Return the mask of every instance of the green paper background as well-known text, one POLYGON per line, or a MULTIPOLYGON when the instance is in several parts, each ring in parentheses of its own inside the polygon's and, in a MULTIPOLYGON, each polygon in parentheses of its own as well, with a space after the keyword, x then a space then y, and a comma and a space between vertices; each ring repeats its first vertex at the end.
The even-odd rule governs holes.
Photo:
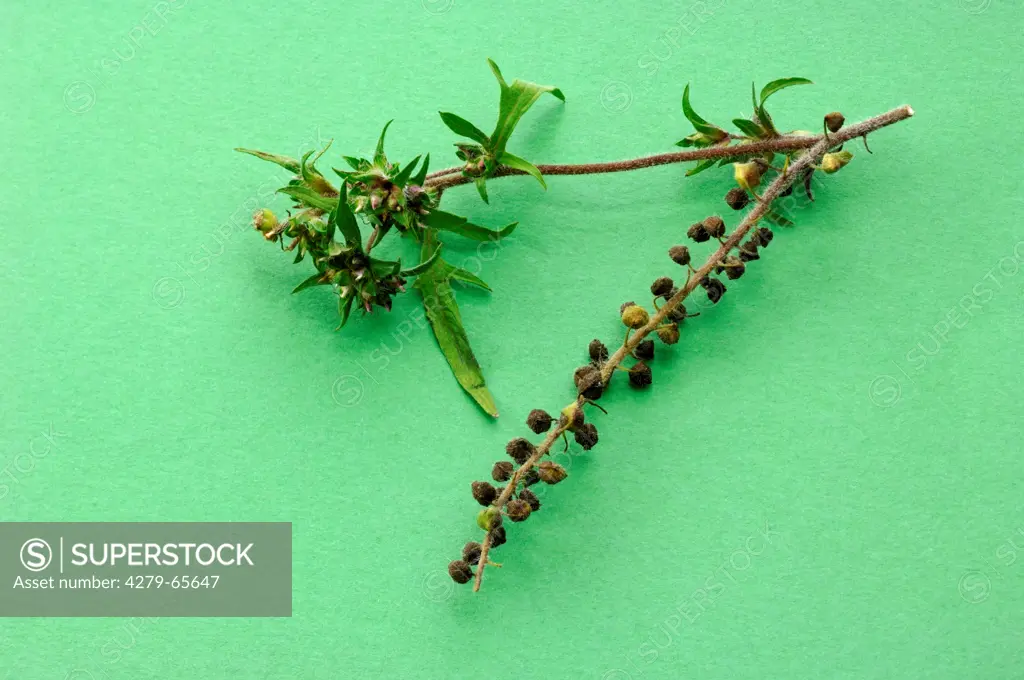
POLYGON ((294 523, 294 617, 290 619, 6 619, 0 625, 0 679, 283 678, 1012 678, 1024 675, 1024 504, 1021 497, 1021 343, 1024 245, 1020 176, 1021 5, 1010 0, 590 2, 423 0, 300 3, 40 0, 0 8, 0 168, 6 239, 0 254, 2 519, 6 521, 289 521, 294 523), (358 318, 339 334, 330 292, 287 293, 309 273, 250 230, 254 198, 282 184, 288 173, 230 150, 243 145, 294 156, 333 137, 329 159, 371 151, 383 122, 394 116, 387 150, 396 161, 431 151, 435 169, 454 162, 450 134, 435 111, 452 110, 489 130, 499 92, 484 58, 493 57, 507 75, 562 87, 567 105, 546 96, 528 113, 508 149, 535 162, 584 162, 666 151, 691 130, 678 105, 686 81, 698 112, 719 123, 749 113, 749 82, 798 75, 817 83, 775 95, 772 108, 780 127, 816 129, 823 113, 839 108, 851 122, 909 103, 917 116, 871 136, 872 156, 853 142, 854 163, 818 186, 818 198, 713 309, 688 323, 678 346, 659 351, 651 390, 615 389, 605 397, 599 447, 562 456, 571 478, 545 494, 543 511, 511 533, 479 596, 450 584, 444 566, 477 531, 468 483, 485 477, 532 407, 559 408, 572 397, 570 375, 594 335, 612 343, 622 335, 615 311, 624 299, 644 299, 652 278, 679 271, 664 255, 692 221, 725 209, 728 169, 684 179, 682 166, 587 178, 551 178, 546 194, 527 177, 494 181, 488 208, 469 186, 447 194, 445 207, 492 226, 520 220, 519 230, 495 251, 449 237, 446 258, 481 273, 495 293, 459 289, 463 317, 503 416, 490 421, 460 390, 421 319, 415 295, 402 296, 391 313, 358 318))

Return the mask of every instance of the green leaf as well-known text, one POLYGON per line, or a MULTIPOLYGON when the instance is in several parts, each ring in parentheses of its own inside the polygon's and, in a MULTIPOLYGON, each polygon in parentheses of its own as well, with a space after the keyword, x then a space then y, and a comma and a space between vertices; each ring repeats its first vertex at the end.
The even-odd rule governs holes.
POLYGON ((400 271, 401 265, 399 261, 389 261, 370 258, 370 266, 372 271, 378 276, 386 277, 396 274, 400 271))
POLYGON ((256 157, 276 164, 294 173, 300 173, 300 165, 299 161, 289 157, 273 154, 251 149, 241 148, 235 148, 234 150, 239 152, 248 154, 256 157))
POLYGON ((336 205, 330 215, 328 223, 330 227, 334 227, 341 231, 347 245, 357 247, 361 247, 361 235, 355 218, 347 201, 347 184, 342 183, 341 193, 336 205))
MULTIPOLYGON (((490 416, 497 417, 498 413, 494 399, 487 387, 480 367, 471 349, 451 287, 446 278, 439 275, 438 269, 430 269, 417 278, 414 285, 423 297, 425 311, 439 345, 460 385, 490 416)), ((427 228, 422 247, 421 257, 425 257, 436 248, 436 231, 427 228)))
POLYGON ((313 159, 312 163, 309 164, 314 167, 315 165, 331 146, 334 140, 332 138, 325 146, 313 159))
POLYGON ((308 206, 322 210, 325 212, 331 212, 335 210, 339 202, 337 198, 331 198, 323 196, 317 192, 307 187, 299 185, 289 185, 278 190, 278 193, 283 193, 308 206))
POLYGON ((498 163, 527 173, 535 178, 546 191, 546 183, 539 169, 531 163, 504 150, 498 158, 498 163))
POLYGON ((343 158, 354 170, 359 171, 363 170, 368 167, 368 163, 363 159, 353 157, 349 156, 343 156, 343 158))
POLYGON ((393 123, 393 119, 387 122, 383 129, 376 148, 373 160, 374 165, 378 165, 385 159, 384 148, 384 142, 386 133, 389 127, 393 123))
POLYGON ((750 120, 741 118, 733 119, 733 124, 745 135, 750 137, 757 138, 761 137, 765 132, 762 127, 750 120))
POLYGON ((497 231, 471 223, 466 218, 439 210, 433 210, 424 217, 423 221, 427 226, 435 229, 449 231, 477 241, 496 241, 509 235, 517 226, 519 222, 514 222, 497 231))
POLYGON ((315 151, 311 150, 304 154, 300 162, 300 173, 304 181, 312 185, 316 180, 316 176, 313 174, 315 170, 311 168, 311 164, 307 164, 307 160, 315 151))
POLYGON ((414 170, 421 157, 422 156, 417 156, 394 177, 393 183, 401 187, 405 187, 409 180, 413 170, 414 170))
POLYGON ((423 273, 433 265, 438 260, 441 249, 441 245, 438 245, 434 252, 428 259, 413 267, 408 269, 404 269, 399 272, 399 275, 403 277, 409 277, 416 276, 423 273))
POLYGON ((715 165, 717 161, 714 159, 708 159, 701 162, 695 166, 690 170, 686 172, 685 176, 689 177, 697 174, 715 165))
POLYGON ((500 86, 499 114, 495 129, 485 146, 495 157, 501 154, 519 121, 543 93, 550 93, 564 102, 565 98, 560 89, 515 79, 511 85, 507 84, 494 60, 487 60, 500 86))
POLYGON ((330 281, 323 281, 323 272, 317 272, 317 273, 309 277, 299 284, 291 293, 294 294, 306 289, 320 285, 327 285, 330 281))
POLYGON ((489 203, 488 195, 486 185, 486 179, 483 177, 479 177, 474 182, 477 190, 482 199, 485 203, 489 203))
POLYGON ((724 130, 710 123, 697 114, 693 109, 689 100, 689 83, 685 87, 682 102, 682 108, 685 116, 693 125, 697 131, 719 139, 725 136, 724 130))
POLYGON ((421 186, 424 184, 428 171, 428 170, 430 156, 428 152, 418 172, 415 177, 411 178, 410 185, 421 186))
POLYGON ((446 277, 450 280, 452 279, 476 286, 488 291, 493 290, 483 280, 465 269, 448 265, 451 270, 446 277))
POLYGON ((760 95, 760 106, 763 106, 766 100, 773 94, 781 90, 792 86, 806 84, 814 84, 806 78, 793 77, 776 80, 769 83, 762 88, 760 95))
POLYGON ((490 141, 486 134, 474 125, 468 121, 455 114, 447 112, 439 112, 440 117, 447 127, 458 135, 472 139, 483 145, 487 145, 490 141))
POLYGON ((340 325, 338 326, 336 330, 340 330, 347 323, 355 298, 354 294, 347 298, 343 298, 339 296, 339 313, 342 318, 340 325))

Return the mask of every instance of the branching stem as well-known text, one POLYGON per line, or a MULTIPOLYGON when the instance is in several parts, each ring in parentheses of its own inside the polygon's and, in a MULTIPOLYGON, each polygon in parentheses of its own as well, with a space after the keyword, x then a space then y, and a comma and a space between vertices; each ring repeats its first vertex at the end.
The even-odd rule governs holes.
MULTIPOLYGON (((880 115, 841 129, 826 138, 822 135, 800 139, 814 140, 812 144, 794 148, 809 148, 808 152, 787 167, 787 172, 779 174, 763 192, 760 200, 744 217, 738 226, 700 268, 693 271, 685 285, 651 316, 647 324, 627 335, 622 345, 610 356, 601 369, 602 381, 607 385, 612 374, 625 358, 678 307, 699 284, 768 212, 772 203, 805 170, 820 159, 829 149, 878 129, 909 118, 914 113, 911 107, 903 106, 880 115)), ((526 462, 517 469, 493 505, 501 509, 516 490, 518 481, 546 455, 555 441, 567 431, 568 421, 562 417, 551 429, 526 462)), ((599 170, 595 172, 609 172, 646 167, 679 161, 670 160, 642 163, 649 160, 681 155, 676 153, 617 163, 574 166, 538 166, 544 174, 587 174, 581 169, 634 163, 636 167, 599 170), (549 172, 544 168, 575 168, 573 172, 549 172)), ((474 591, 479 591, 492 540, 489 532, 483 541, 474 581, 474 591)), ((575 403, 581 409, 586 401, 579 397, 575 403)), ((465 182, 452 182, 445 186, 454 186, 465 182)), ((720 156, 735 155, 735 149, 730 153, 720 156)), ((746 148, 751 154, 760 152, 746 148)), ((454 179, 469 180, 456 175, 454 179)), ((713 151, 703 148, 700 152, 713 151)), ((691 157, 684 160, 695 160, 691 157)))

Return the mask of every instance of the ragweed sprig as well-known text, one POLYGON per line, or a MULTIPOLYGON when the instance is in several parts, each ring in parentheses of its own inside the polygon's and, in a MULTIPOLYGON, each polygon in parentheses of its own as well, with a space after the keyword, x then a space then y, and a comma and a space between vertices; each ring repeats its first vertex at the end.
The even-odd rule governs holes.
MULTIPOLYGON (((669 259, 685 269, 685 282, 678 288, 670 277, 659 277, 651 285, 653 311, 631 301, 620 306, 619 316, 626 329, 624 342, 611 354, 600 340, 592 340, 588 347, 589 363, 575 370, 573 377, 578 397, 562 410, 557 420, 543 410, 534 409, 527 418, 527 425, 534 434, 547 433, 537 445, 524 438, 515 438, 506 445, 506 452, 516 465, 501 460, 492 467, 493 480, 506 483, 500 490, 481 480, 472 484, 472 497, 484 507, 477 515, 477 524, 484 533, 482 541, 471 541, 464 546, 461 558, 449 563, 448 572, 456 583, 474 582, 474 591, 479 590, 486 566, 494 565, 489 552, 507 541, 505 522, 522 523, 541 506, 531 486, 539 483, 558 484, 568 476, 564 468, 547 457, 553 445, 570 432, 585 451, 599 443, 597 426, 588 420, 584 410, 602 397, 616 371, 626 371, 630 385, 641 390, 651 384, 654 376, 648 363, 654 356, 654 342, 646 338, 654 333, 663 344, 672 345, 680 340, 680 324, 689 316, 683 303, 697 287, 702 287, 711 302, 717 304, 728 290, 718 275, 732 281, 742 276, 748 263, 761 259, 761 253, 773 240, 773 231, 759 223, 773 215, 773 202, 791 190, 792 184, 817 168, 827 173, 826 160, 835 157, 845 142, 913 116, 913 110, 908 105, 845 128, 834 113, 823 119, 830 133, 776 170, 775 178, 754 199, 755 203, 728 237, 723 218, 712 215, 692 225, 686 233, 697 244, 714 239, 721 244, 698 269, 692 266, 689 247, 681 244, 668 248, 669 259)), ((733 209, 742 210, 749 202, 732 189, 725 200, 733 209)), ((749 185, 742 192, 755 193, 749 185)))
MULTIPOLYGON (((294 176, 280 191, 294 202, 284 217, 263 208, 254 215, 254 227, 286 251, 294 251, 296 263, 308 258, 316 269, 293 292, 329 285, 337 296, 342 328, 356 307, 366 314, 380 308, 390 311, 394 296, 403 293, 412 277, 439 345, 461 387, 489 414, 497 417, 498 409, 469 341, 454 295, 453 283, 491 290, 481 278, 444 260, 441 236, 444 232, 482 242, 498 241, 510 235, 518 223, 492 229, 439 209, 442 194, 453 187, 473 183, 486 203, 488 180, 517 175, 530 175, 546 189, 545 176, 590 174, 629 171, 676 163, 697 161, 688 176, 718 165, 732 164, 737 187, 729 196, 730 205, 743 207, 750 198, 763 199, 757 194, 763 178, 790 166, 811 149, 825 142, 829 149, 813 166, 801 166, 799 179, 811 201, 811 178, 815 170, 830 174, 848 164, 853 155, 829 137, 843 126, 841 113, 826 115, 820 134, 797 130, 781 132, 766 108, 767 99, 783 89, 811 82, 803 78, 782 78, 752 91, 753 110, 749 119, 733 119, 736 134, 699 116, 692 106, 688 84, 683 92, 682 111, 695 131, 677 143, 686 150, 620 161, 577 164, 534 164, 507 150, 514 131, 526 112, 545 94, 566 101, 560 88, 514 79, 510 84, 493 61, 487 60, 499 86, 498 118, 490 135, 457 114, 439 111, 442 122, 462 139, 454 144, 460 165, 429 173, 429 152, 404 163, 392 162, 385 153, 384 142, 390 123, 386 124, 371 158, 341 156, 348 169, 331 168, 341 181, 337 188, 316 165, 331 145, 296 159, 249 149, 237 149, 288 169, 294 176), (379 259, 372 251, 392 232, 415 242, 416 264, 404 267, 401 260, 379 259)), ((782 212, 769 208, 764 219, 779 226, 792 223, 782 212)), ((694 231, 695 240, 717 238, 713 229, 694 231)), ((732 261, 722 264, 727 275, 742 270, 732 261)), ((709 294, 722 295, 721 283, 710 282, 709 294)))

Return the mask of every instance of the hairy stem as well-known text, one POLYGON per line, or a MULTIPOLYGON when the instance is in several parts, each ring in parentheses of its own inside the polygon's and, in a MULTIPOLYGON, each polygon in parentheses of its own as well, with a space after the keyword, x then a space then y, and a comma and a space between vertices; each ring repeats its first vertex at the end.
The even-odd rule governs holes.
MULTIPOLYGON (((609 358, 601 370, 602 381, 607 385, 615 370, 649 334, 656 331, 669 314, 680 305, 699 284, 747 234, 769 210, 772 203, 802 172, 818 162, 829 149, 881 128, 909 118, 914 113, 911 107, 904 106, 845 128, 828 136, 817 136, 807 152, 789 166, 785 173, 780 173, 763 192, 757 205, 750 210, 736 228, 709 257, 703 265, 692 273, 686 284, 651 316, 647 324, 627 335, 623 343, 609 358)), ((515 491, 518 482, 550 449, 553 444, 567 429, 569 423, 562 417, 526 462, 517 469, 501 494, 494 502, 495 507, 502 508, 515 491)), ((491 543, 490 532, 484 540, 475 575, 474 592, 479 590, 491 543)), ((578 399, 575 403, 582 407, 584 403, 578 399)))
MULTIPOLYGON (((715 146, 685 151, 665 153, 628 160, 597 163, 571 164, 544 164, 536 166, 543 175, 582 175, 629 171, 675 163, 757 155, 769 152, 786 152, 810 148, 824 139, 824 135, 785 135, 773 139, 730 146, 715 146)), ((427 176, 426 186, 440 190, 472 182, 474 178, 460 174, 463 167, 453 167, 437 171, 427 176)), ((527 174, 522 171, 500 165, 490 178, 527 174)))

